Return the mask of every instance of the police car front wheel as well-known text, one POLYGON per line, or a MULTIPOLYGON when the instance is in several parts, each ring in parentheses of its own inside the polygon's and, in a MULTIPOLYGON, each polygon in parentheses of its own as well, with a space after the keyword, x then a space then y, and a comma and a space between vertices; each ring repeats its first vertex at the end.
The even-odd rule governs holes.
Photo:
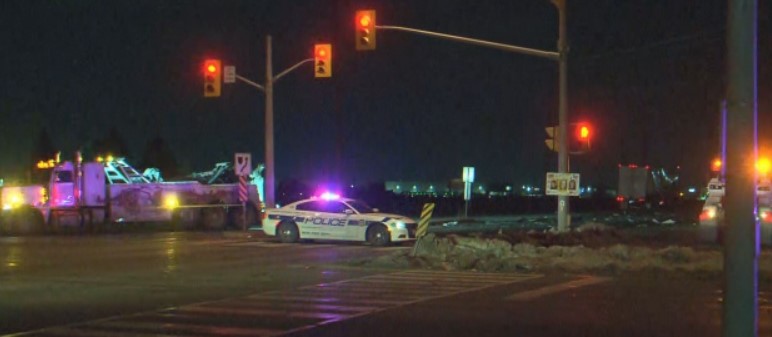
POLYGON ((388 230, 385 225, 379 224, 370 226, 367 231, 366 236, 367 242, 374 246, 387 246, 390 242, 390 234, 388 230))
POLYGON ((290 223, 281 223, 277 229, 277 233, 281 242, 286 243, 296 243, 299 239, 299 233, 297 225, 294 223, 288 222, 290 223))

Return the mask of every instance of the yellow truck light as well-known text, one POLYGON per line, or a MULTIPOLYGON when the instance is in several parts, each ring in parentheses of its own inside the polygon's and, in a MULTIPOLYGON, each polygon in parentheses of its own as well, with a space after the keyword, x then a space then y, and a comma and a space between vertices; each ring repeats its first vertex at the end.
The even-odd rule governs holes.
POLYGON ((163 204, 165 208, 172 209, 179 207, 179 200, 176 194, 169 194, 164 196, 163 204))

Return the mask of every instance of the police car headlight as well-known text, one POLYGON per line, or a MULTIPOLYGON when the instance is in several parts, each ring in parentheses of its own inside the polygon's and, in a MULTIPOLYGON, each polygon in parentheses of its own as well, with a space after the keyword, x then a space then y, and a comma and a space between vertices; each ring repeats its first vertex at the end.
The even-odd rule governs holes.
POLYGON ((406 228, 406 224, 402 221, 398 221, 393 224, 393 226, 394 228, 399 229, 404 229, 406 228))

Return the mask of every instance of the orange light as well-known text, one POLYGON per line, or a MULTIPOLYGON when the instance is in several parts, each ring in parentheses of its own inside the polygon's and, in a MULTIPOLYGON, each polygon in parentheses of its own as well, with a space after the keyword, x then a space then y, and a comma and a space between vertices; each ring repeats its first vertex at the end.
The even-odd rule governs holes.
POLYGON ((360 26, 365 27, 369 27, 372 21, 370 15, 365 14, 360 17, 359 22, 360 26))
POLYGON ((759 174, 766 175, 772 168, 772 163, 768 158, 764 157, 757 159, 756 165, 756 169, 759 174))
POLYGON ((581 126, 580 131, 580 135, 579 135, 581 139, 585 139, 589 138, 590 132, 589 128, 586 126, 581 126))
POLYGON ((722 166, 722 162, 721 160, 717 158, 712 162, 711 168, 713 172, 719 172, 722 166))
POLYGON ((319 57, 323 58, 326 57, 327 53, 326 49, 322 48, 319 48, 317 53, 319 57))
POLYGON ((217 71, 217 67, 213 64, 209 64, 207 67, 207 71, 211 73, 215 73, 217 71))

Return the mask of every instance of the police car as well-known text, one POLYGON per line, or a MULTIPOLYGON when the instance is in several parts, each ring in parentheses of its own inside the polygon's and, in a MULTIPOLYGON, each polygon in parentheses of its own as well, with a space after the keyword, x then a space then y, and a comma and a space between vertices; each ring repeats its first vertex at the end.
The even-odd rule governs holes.
POLYGON ((363 202, 359 200, 343 198, 331 193, 325 193, 320 196, 295 202, 279 208, 267 209, 263 225, 263 230, 266 235, 278 237, 281 242, 290 243, 305 239, 339 240, 354 241, 365 241, 375 246, 384 246, 394 242, 414 240, 417 225, 414 220, 400 215, 380 213, 363 202))

